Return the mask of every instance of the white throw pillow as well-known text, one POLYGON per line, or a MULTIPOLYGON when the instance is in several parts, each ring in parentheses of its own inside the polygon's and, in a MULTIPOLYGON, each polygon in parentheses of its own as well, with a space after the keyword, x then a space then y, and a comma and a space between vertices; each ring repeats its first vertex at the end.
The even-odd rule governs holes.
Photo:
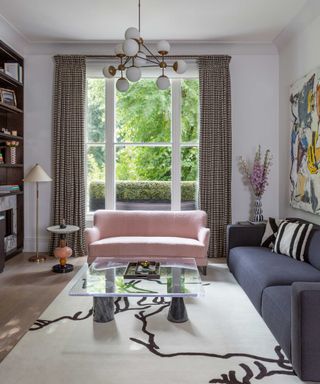
POLYGON ((280 224, 285 220, 283 219, 277 219, 270 217, 267 222, 266 224, 265 231, 262 238, 261 242, 261 246, 264 247, 273 248, 274 246, 275 241, 280 224))

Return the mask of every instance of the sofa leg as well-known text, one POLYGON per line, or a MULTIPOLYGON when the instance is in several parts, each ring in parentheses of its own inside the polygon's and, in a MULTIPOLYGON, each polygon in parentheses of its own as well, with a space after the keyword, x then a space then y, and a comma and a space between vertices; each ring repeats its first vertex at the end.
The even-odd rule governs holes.
POLYGON ((199 270, 202 275, 206 276, 207 274, 207 266, 202 266, 197 268, 199 269, 199 270))

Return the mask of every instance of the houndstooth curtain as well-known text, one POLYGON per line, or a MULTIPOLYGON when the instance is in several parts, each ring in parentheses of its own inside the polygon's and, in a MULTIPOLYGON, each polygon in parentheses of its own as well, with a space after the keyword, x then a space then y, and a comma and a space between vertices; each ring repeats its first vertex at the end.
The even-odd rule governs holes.
MULTIPOLYGON (((86 70, 86 59, 82 56, 55 56, 54 104, 53 115, 53 160, 54 174, 53 209, 53 224, 56 225, 60 224, 62 219, 66 219, 66 224, 75 225, 80 227, 80 231, 68 236, 68 244, 73 250, 73 256, 81 256, 85 255, 84 233, 85 223, 85 209, 84 150, 84 133, 86 70)), ((52 236, 50 244, 50 254, 57 245, 57 236, 52 236)))
POLYGON ((200 88, 200 140, 199 163, 199 204, 201 209, 207 212, 208 216, 208 223, 211 233, 208 257, 221 257, 226 256, 226 228, 227 224, 231 223, 231 160, 232 141, 231 110, 231 90, 229 64, 231 58, 228 56, 205 56, 198 59, 200 88))

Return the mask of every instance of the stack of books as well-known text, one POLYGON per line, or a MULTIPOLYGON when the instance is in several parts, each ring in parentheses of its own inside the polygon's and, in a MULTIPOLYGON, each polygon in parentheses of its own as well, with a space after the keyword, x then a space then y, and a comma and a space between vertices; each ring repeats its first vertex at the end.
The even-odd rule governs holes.
POLYGON ((6 194, 14 192, 16 192, 20 191, 20 189, 19 185, 0 185, 0 194, 6 194))

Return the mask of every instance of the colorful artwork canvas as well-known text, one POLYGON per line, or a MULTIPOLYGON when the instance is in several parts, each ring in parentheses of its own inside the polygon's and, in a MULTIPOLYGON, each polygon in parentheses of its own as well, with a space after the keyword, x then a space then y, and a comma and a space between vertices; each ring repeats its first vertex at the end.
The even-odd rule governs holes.
POLYGON ((320 214, 320 122, 320 67, 292 85, 290 90, 291 146, 290 195, 291 193, 291 206, 316 214, 320 214))

